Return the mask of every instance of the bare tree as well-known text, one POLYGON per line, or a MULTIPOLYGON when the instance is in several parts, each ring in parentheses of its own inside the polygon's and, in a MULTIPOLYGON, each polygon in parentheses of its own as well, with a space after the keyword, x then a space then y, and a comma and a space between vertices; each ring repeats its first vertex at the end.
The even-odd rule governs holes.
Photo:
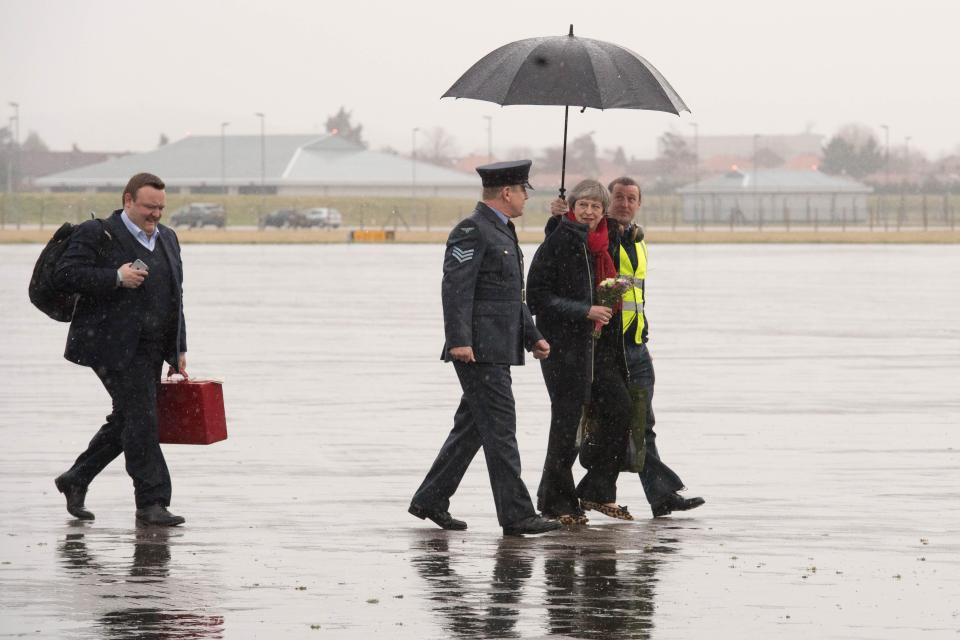
POLYGON ((10 165, 9 158, 14 152, 14 145, 11 131, 9 127, 2 127, 0 130, 0 188, 5 189, 7 184, 7 172, 10 165))
POLYGON ((758 168, 776 168, 784 165, 784 159, 778 154, 769 148, 767 147, 758 148, 756 155, 756 164, 758 168))
POLYGON ((507 158, 512 159, 533 159, 536 155, 535 151, 530 146, 516 146, 510 148, 507 153, 507 158))
POLYGON ((596 143, 593 139, 593 132, 579 136, 570 143, 568 151, 568 162, 574 171, 593 177, 597 176, 599 172, 598 164, 597 149, 596 143))
POLYGON ((658 139, 659 149, 659 154, 656 160, 659 169, 664 175, 684 178, 691 174, 695 163, 696 157, 681 136, 673 132, 667 131, 658 139))
POLYGON ((342 105, 337 113, 328 117, 325 123, 325 128, 328 133, 334 134, 351 141, 365 148, 367 146, 362 137, 362 125, 354 125, 351 121, 352 112, 347 112, 342 105))
POLYGON ((829 174, 841 174, 861 178, 879 170, 884 164, 884 155, 879 146, 878 140, 871 129, 863 125, 854 123, 845 125, 827 142, 823 149, 823 156, 820 166, 820 170, 829 174))
POLYGON ((542 149, 541 154, 537 159, 535 163, 538 169, 547 172, 560 172, 562 164, 562 147, 558 146, 548 147, 542 149))
POLYGON ((455 162, 458 151, 455 139, 446 130, 438 126, 430 129, 424 132, 424 141, 418 150, 418 157, 432 163, 444 166, 452 166, 455 162))
POLYGON ((49 151, 48 145, 45 143, 35 131, 30 131, 21 146, 21 150, 29 152, 38 151, 49 151))
MULTIPOLYGON (((566 171, 571 174, 591 176, 595 177, 598 173, 597 147, 593 139, 593 132, 579 136, 568 143, 566 159, 566 171)), ((542 148, 541 156, 537 159, 538 168, 548 172, 560 172, 563 166, 563 148, 559 146, 542 148)))
POLYGON ((629 162, 622 146, 619 146, 614 149, 606 149, 604 153, 614 164, 620 167, 626 167, 629 162))

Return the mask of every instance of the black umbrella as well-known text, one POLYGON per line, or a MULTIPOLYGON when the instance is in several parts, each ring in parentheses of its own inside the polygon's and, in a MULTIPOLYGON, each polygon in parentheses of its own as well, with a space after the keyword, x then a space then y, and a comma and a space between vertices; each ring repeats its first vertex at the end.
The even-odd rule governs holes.
POLYGON ((525 39, 505 45, 489 53, 473 65, 442 97, 467 98, 492 102, 502 105, 549 105, 564 106, 564 137, 560 196, 564 198, 564 188, 568 114, 570 106, 601 109, 624 108, 662 111, 677 114, 682 110, 691 111, 665 78, 647 61, 629 49, 604 41, 574 37, 572 24, 568 35, 525 39))

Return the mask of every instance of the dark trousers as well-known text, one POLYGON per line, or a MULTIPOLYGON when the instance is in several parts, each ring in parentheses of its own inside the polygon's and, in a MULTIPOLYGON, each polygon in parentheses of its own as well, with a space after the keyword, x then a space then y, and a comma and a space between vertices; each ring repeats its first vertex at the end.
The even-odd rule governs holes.
POLYGON ((577 435, 584 404, 584 394, 575 392, 570 388, 563 388, 547 364, 548 359, 541 362, 551 402, 551 417, 548 446, 541 479, 537 493, 538 499, 537 508, 546 515, 564 515, 581 513, 572 470, 578 452, 577 435))
POLYGON ((646 498, 651 505, 659 503, 670 494, 684 488, 683 482, 676 473, 661 460, 656 444, 656 435, 654 431, 655 418, 652 406, 655 378, 652 360, 646 345, 631 345, 627 354, 630 385, 639 387, 646 402, 645 411, 645 434, 646 456, 643 469, 639 474, 646 498))
POLYGON ((596 428, 588 436, 581 449, 580 462, 588 471, 577 486, 577 493, 581 500, 603 503, 616 501, 616 483, 628 444, 629 431, 632 414, 632 407, 626 381, 617 365, 598 359, 591 391, 591 409, 596 415, 596 428))
POLYGON ((157 503, 167 507, 170 503, 172 488, 169 472, 160 446, 156 411, 158 386, 162 370, 163 360, 159 346, 151 343, 140 343, 134 356, 123 370, 96 370, 97 374, 112 399, 113 411, 67 473, 71 483, 87 486, 112 461, 122 452, 125 459, 127 473, 133 479, 136 507, 141 508, 157 503))
POLYGON ((535 514, 529 494, 521 478, 521 465, 516 438, 516 420, 510 367, 505 365, 453 362, 464 394, 454 417, 454 425, 426 477, 412 498, 413 504, 432 510, 448 511, 450 499, 457 489, 467 469, 479 449, 483 447, 499 523, 508 526, 535 514))

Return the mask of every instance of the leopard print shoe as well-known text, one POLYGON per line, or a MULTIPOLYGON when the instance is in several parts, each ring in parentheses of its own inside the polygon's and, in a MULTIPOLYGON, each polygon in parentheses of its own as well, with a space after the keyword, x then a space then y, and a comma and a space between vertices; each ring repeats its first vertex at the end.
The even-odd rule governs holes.
POLYGON ((560 515, 544 515, 545 518, 559 522, 562 525, 567 526, 584 525, 588 523, 588 518, 583 514, 564 514, 560 515))
POLYGON ((592 510, 597 511, 609 517, 617 519, 631 521, 634 519, 625 505, 621 505, 613 507, 600 503, 589 501, 581 500, 581 506, 585 511, 592 510))

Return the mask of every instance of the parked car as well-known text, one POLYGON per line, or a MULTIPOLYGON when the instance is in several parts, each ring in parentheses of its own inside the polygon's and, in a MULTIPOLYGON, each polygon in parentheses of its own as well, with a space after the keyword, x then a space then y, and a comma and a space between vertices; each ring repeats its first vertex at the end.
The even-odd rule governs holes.
POLYGON ((308 209, 304 214, 309 222, 309 225, 322 228, 339 228, 342 223, 342 215, 337 209, 322 207, 308 209))
POLYGON ((170 226, 183 226, 200 228, 209 225, 223 228, 226 223, 226 214, 222 205, 211 203, 191 203, 172 213, 169 219, 170 226))
POLYGON ((266 214, 261 220, 261 227, 288 227, 293 228, 310 226, 310 223, 304 214, 294 209, 279 209, 266 214))

